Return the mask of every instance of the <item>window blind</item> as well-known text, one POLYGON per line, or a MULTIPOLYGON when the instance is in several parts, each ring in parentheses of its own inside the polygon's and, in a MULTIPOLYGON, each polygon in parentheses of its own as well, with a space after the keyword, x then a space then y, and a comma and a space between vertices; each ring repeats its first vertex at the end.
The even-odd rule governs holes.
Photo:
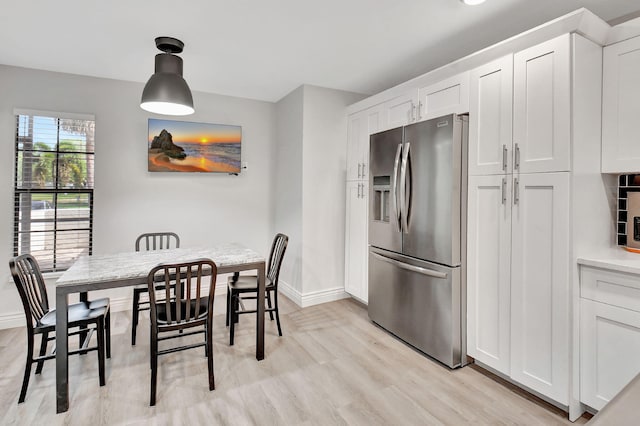
POLYGON ((79 255, 92 253, 93 202, 95 142, 95 121, 92 119, 52 113, 45 114, 17 112, 16 117, 14 200, 14 239, 13 252, 15 256, 30 252, 36 259, 44 273, 67 269, 79 255))

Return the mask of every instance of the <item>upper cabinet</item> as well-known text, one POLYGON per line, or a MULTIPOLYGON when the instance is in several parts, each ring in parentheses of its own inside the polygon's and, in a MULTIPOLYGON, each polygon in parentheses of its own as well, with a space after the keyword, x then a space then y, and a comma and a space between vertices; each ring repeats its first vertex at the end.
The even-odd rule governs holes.
POLYGON ((602 173, 617 173, 640 172, 640 144, 637 121, 640 114, 640 36, 604 48, 603 83, 603 95, 602 162, 602 173))
POLYGON ((417 90, 410 90, 405 93, 389 100, 384 103, 382 107, 382 129, 384 130, 403 126, 412 123, 416 121, 417 101, 417 90))
POLYGON ((484 175, 518 173, 558 172, 571 170, 571 74, 570 35, 567 34, 489 63, 473 70, 470 75, 469 111, 470 115, 469 148, 469 175, 484 175))
POLYGON ((381 129, 386 130, 453 113, 460 114, 469 112, 469 72, 465 72, 435 83, 422 86, 418 84, 399 95, 385 102, 382 107, 382 116, 381 129))
POLYGON ((469 73, 465 72, 431 85, 419 87, 418 96, 417 114, 416 121, 426 120, 448 114, 455 113, 460 114, 469 112, 469 73))
POLYGON ((571 76, 570 35, 566 34, 514 54, 513 145, 514 143, 513 170, 524 173, 570 171, 571 105, 571 76))
POLYGON ((360 180, 368 179, 369 149, 369 139, 370 135, 381 130, 382 114, 382 106, 375 106, 366 110, 353 114, 348 117, 347 165, 347 181, 360 180))
POLYGON ((511 173, 512 169, 513 147, 512 141, 513 63, 513 55, 509 55, 475 69, 470 73, 469 130, 469 175, 489 175, 511 173))

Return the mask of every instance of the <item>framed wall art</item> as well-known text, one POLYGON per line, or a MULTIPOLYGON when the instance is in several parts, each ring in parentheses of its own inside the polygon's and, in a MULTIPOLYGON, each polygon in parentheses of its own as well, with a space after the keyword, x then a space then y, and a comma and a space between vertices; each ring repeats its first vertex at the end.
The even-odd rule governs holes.
POLYGON ((156 119, 148 119, 148 172, 191 172, 214 173, 229 173, 236 174, 241 172, 241 126, 201 123, 156 119))

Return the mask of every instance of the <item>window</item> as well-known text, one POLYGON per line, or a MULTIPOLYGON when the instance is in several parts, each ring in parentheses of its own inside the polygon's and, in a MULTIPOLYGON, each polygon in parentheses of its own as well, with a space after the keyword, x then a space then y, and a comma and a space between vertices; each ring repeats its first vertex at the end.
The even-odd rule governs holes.
POLYGON ((93 116, 22 111, 16 111, 16 137, 14 191, 14 256, 29 253, 36 257, 43 272, 61 271, 68 268, 79 255, 92 253, 93 198, 94 178, 94 138, 95 122, 93 116))

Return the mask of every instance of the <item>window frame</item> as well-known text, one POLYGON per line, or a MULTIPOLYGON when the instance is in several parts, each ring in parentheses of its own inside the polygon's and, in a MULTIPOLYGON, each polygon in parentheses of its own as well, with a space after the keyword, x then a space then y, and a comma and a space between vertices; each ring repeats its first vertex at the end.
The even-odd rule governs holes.
MULTIPOLYGON (((14 109, 15 127, 14 164, 13 187, 14 192, 13 245, 12 250, 14 257, 20 254, 20 238, 25 232, 20 232, 20 225, 26 221, 20 221, 21 205, 24 194, 45 194, 53 196, 53 218, 34 219, 30 217, 29 224, 38 223, 52 223, 54 228, 36 232, 53 233, 52 263, 50 267, 42 267, 42 272, 50 274, 59 273, 67 269, 70 265, 59 266, 57 256, 58 252, 57 241, 59 232, 88 231, 88 245, 77 246, 78 248, 87 249, 90 256, 93 252, 93 231, 95 176, 95 119, 94 115, 18 109, 14 109), (55 175, 52 188, 35 188, 30 185, 24 185, 24 174, 22 185, 19 185, 20 168, 20 152, 24 161, 24 152, 39 153, 49 153, 55 155, 55 175), (31 121, 36 117, 42 117, 54 119, 57 132, 55 150, 30 149, 24 149, 25 136, 20 136, 20 116, 28 116, 31 121), (75 154, 91 156, 93 165, 91 186, 87 188, 66 188, 60 187, 60 171, 59 166, 61 156, 75 154), (60 139, 61 120, 81 120, 94 122, 93 137, 93 147, 92 151, 68 150, 60 150, 60 139), (80 227, 59 229, 60 223, 85 221, 87 218, 59 218, 58 197, 62 194, 71 194, 86 195, 88 203, 88 227, 80 227), (22 144, 22 148, 18 147, 22 144)), ((34 235, 34 231, 30 230, 29 234, 34 235)), ((33 144, 34 140, 28 141, 33 144)))

